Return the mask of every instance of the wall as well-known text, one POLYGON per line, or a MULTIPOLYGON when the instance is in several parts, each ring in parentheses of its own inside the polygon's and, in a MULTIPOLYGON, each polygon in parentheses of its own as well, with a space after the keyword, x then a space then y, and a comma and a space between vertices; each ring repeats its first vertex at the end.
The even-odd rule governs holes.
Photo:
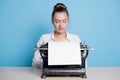
POLYGON ((55 31, 51 22, 51 14, 53 6, 58 2, 62 2, 67 5, 70 15, 70 19, 68 28, 68 32, 70 32, 79 35, 79 36, 82 41, 86 41, 86 45, 87 44, 95 49, 94 51, 90 51, 88 58, 88 66, 96 67, 115 66, 120 66, 120 46, 119 48, 120 42, 120 35, 119 37, 120 31, 120 2, 119 0, 66 0, 42 0, 44 1, 36 0, 0 0, 0 66, 31 66, 32 60, 34 54, 34 50, 33 49, 39 38, 42 34, 47 33, 55 31))

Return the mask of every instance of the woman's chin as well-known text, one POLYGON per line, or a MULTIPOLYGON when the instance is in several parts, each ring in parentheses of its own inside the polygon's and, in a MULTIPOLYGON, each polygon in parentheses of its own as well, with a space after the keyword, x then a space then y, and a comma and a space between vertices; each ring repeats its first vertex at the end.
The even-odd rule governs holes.
POLYGON ((61 34, 66 32, 64 31, 58 31, 57 33, 61 34))

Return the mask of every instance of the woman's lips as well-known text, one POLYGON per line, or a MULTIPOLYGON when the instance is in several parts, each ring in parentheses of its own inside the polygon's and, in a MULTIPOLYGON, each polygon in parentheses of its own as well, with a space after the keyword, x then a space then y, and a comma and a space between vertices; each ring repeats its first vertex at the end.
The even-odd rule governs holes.
POLYGON ((64 29, 65 28, 59 28, 60 31, 64 29))

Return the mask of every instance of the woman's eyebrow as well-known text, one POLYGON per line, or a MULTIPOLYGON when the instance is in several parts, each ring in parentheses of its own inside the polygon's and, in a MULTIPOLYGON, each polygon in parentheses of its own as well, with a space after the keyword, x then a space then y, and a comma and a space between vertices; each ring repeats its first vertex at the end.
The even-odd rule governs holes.
MULTIPOLYGON (((59 19, 55 19, 55 21, 61 21, 59 19)), ((68 20, 68 18, 64 18, 66 19, 61 19, 64 20, 68 20)))

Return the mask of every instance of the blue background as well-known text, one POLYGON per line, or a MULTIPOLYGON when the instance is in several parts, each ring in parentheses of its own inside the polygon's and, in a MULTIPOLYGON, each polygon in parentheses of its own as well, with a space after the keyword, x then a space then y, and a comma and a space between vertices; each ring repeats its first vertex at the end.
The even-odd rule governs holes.
POLYGON ((115 66, 120 66, 120 0, 41 0, 0 0, 0 66, 31 66, 33 55, 34 57, 34 51, 33 49, 37 42, 40 36, 45 33, 49 33, 54 31, 53 24, 52 26, 51 19, 51 15, 53 7, 57 2, 62 2, 67 6, 69 11, 70 17, 68 28, 68 32, 70 32, 79 35, 79 36, 82 41, 86 41, 86 45, 87 44, 95 49, 94 51, 90 51, 90 53, 88 57, 88 66, 96 67, 115 66))

